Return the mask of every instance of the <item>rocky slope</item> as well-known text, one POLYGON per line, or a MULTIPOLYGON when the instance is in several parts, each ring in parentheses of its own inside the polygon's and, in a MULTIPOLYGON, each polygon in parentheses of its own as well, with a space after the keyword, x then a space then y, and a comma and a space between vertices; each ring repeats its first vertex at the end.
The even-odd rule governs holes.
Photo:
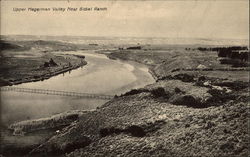
POLYGON ((132 95, 123 96, 112 100, 95 111, 83 115, 78 122, 62 130, 61 134, 55 136, 31 152, 31 155, 39 154, 54 155, 61 155, 68 152, 67 156, 163 156, 169 155, 174 156, 229 156, 237 155, 244 156, 248 154, 248 130, 247 126, 248 118, 248 109, 246 91, 236 96, 237 98, 223 102, 218 102, 218 106, 213 106, 206 108, 195 108, 188 106, 171 104, 165 96, 156 97, 150 92, 144 92, 132 95))

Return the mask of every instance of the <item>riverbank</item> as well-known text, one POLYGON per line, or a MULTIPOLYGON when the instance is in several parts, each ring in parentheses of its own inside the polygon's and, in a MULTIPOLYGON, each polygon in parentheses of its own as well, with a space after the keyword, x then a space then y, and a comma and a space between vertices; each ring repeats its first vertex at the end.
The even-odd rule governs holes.
POLYGON ((32 120, 28 120, 15 123, 9 126, 8 129, 13 131, 13 135, 22 136, 23 136, 28 133, 30 133, 41 130, 53 129, 58 128, 60 129, 71 124, 72 122, 77 121, 80 115, 85 114, 88 112, 92 112, 91 111, 75 110, 71 111, 69 111, 51 116, 52 117, 43 118, 32 120))
POLYGON ((36 147, 38 147, 41 143, 45 142, 50 138, 55 135, 60 133, 61 130, 67 126, 71 125, 79 120, 79 116, 86 113, 92 111, 76 110, 70 110, 72 111, 68 111, 48 117, 44 118, 35 119, 18 122, 11 125, 7 128, 6 127, 1 125, 1 135, 6 137, 5 138, 1 138, 1 154, 5 156, 23 156, 27 155, 30 151, 36 147), (9 142, 13 140, 14 139, 13 143, 6 143, 6 142, 10 141, 9 142), (11 137, 10 134, 14 134, 11 137))
POLYGON ((38 75, 34 73, 32 76, 32 74, 25 78, 15 79, 1 79, 0 85, 3 86, 10 86, 24 83, 31 82, 42 81, 50 78, 57 75, 65 73, 70 71, 81 67, 87 64, 87 62, 82 60, 81 62, 68 66, 62 67, 50 68, 47 72, 39 71, 43 74, 39 75, 38 73, 38 75))
POLYGON ((124 49, 120 50, 115 50, 109 51, 112 53, 105 54, 111 59, 130 60, 147 65, 149 69, 149 71, 156 80, 163 79, 170 76, 174 76, 180 74, 187 74, 194 75, 194 77, 205 76, 213 77, 215 78, 235 80, 240 80, 246 82, 248 81, 248 77, 246 77, 250 67, 233 67, 229 64, 220 64, 220 57, 218 57, 218 52, 214 51, 201 51, 197 50, 197 47, 193 46, 188 47, 174 46, 170 47, 166 46, 162 46, 158 47, 156 46, 154 47, 146 47, 140 50, 128 50, 124 49))
POLYGON ((79 116, 78 120, 65 128, 44 143, 33 149, 29 154, 30 156, 37 155, 55 155, 78 156, 205 156, 246 156, 249 154, 248 149, 248 140, 249 136, 248 131, 248 87, 249 83, 247 70, 231 71, 229 66, 220 64, 218 60, 217 53, 211 52, 187 51, 178 48, 169 50, 160 49, 153 51, 138 50, 124 51, 116 50, 109 54, 112 58, 116 58, 135 61, 148 65, 155 75, 157 82, 142 88, 132 90, 115 98, 93 111, 79 116), (215 69, 228 68, 228 71, 219 71, 215 69), (207 68, 214 69, 209 71, 203 69, 207 68))
MULTIPOLYGON (((50 78, 57 75, 65 73, 83 66, 87 64, 87 62, 83 60, 81 59, 83 58, 79 58, 79 61, 78 59, 74 59, 70 61, 73 62, 73 65, 67 66, 51 67, 48 69, 37 69, 35 70, 39 72, 28 72, 30 73, 26 76, 21 78, 17 75, 15 76, 16 75, 9 76, 12 78, 7 78, 4 76, 3 75, 4 79, 0 79, 0 86, 8 86, 15 85, 23 83, 31 82, 42 81, 50 78)), ((26 68, 27 71, 29 71, 29 68, 26 68)))
MULTIPOLYGON (((88 63, 84 60, 84 56, 72 55, 66 55, 55 53, 53 53, 53 49, 49 51, 47 50, 49 45, 39 45, 39 48, 35 47, 36 45, 32 45, 33 47, 29 47, 26 45, 21 47, 10 42, 7 46, 3 45, 3 49, 0 56, 1 67, 0 68, 1 73, 0 74, 0 86, 9 86, 24 83, 30 82, 41 81, 66 72, 76 69, 83 66, 88 63)), ((63 47, 62 52, 68 50, 63 47)), ((60 51, 60 48, 54 50, 60 51)), ((43 44, 45 43, 39 42, 39 44, 43 44)), ((52 42, 51 46, 55 46, 52 42)), ((6 41, 4 44, 7 45, 6 41)))

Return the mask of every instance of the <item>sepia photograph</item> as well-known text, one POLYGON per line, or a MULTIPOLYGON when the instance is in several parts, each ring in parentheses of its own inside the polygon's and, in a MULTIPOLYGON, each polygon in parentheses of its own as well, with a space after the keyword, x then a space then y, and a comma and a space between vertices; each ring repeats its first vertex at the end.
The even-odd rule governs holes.
POLYGON ((178 0, 156 1, 142 0, 133 1, 127 0, 55 0, 51 1, 41 0, 1 0, 0 11, 0 157, 179 157, 216 156, 245 157, 250 156, 249 113, 249 73, 250 69, 249 50, 249 0, 178 0))

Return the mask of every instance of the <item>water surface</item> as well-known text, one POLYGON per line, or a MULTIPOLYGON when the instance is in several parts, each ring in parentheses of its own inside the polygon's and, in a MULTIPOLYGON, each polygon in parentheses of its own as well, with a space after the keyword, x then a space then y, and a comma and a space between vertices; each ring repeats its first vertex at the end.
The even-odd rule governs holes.
MULTIPOLYGON (((76 52, 72 51, 67 53, 82 55, 86 56, 87 65, 77 69, 51 78, 47 80, 36 82, 24 83, 13 87, 39 89, 44 89, 64 91, 99 94, 118 95, 127 91, 133 88, 139 88, 151 83, 154 81, 151 75, 147 71, 147 67, 138 63, 130 62, 129 63, 117 60, 110 60, 104 55, 91 52, 76 52)), ((108 100, 90 99, 86 99, 80 98, 37 94, 13 92, 2 92, 2 121, 9 124, 18 121, 29 119, 44 117, 58 113, 70 110, 83 109, 87 110, 94 109, 107 101, 108 100)))

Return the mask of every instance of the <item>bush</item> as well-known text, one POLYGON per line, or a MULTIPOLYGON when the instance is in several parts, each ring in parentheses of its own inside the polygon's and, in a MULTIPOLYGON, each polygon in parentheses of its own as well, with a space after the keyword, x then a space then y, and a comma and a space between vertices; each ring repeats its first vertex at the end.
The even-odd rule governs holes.
POLYGON ((144 130, 140 127, 135 125, 131 125, 133 126, 130 126, 124 131, 131 134, 132 136, 137 137, 144 137, 146 134, 144 130))
POLYGON ((183 73, 185 74, 178 74, 174 76, 174 79, 176 79, 180 80, 184 82, 193 82, 194 80, 194 76, 192 75, 187 74, 183 73))
POLYGON ((228 87, 232 89, 237 91, 240 90, 244 89, 250 86, 249 85, 249 84, 242 81, 235 81, 233 82, 223 82, 213 83, 213 85, 219 86, 223 86, 228 87))
POLYGON ((160 87, 157 88, 150 91, 152 95, 156 98, 161 97, 165 97, 169 98, 169 93, 166 93, 164 88, 160 87))
POLYGON ((175 93, 182 93, 182 91, 178 88, 176 86, 175 91, 175 93))
POLYGON ((223 102, 223 103, 229 100, 231 100, 235 99, 235 95, 230 94, 226 93, 224 92, 226 91, 223 91, 215 89, 211 89, 207 92, 213 96, 208 100, 207 99, 207 104, 211 105, 210 106, 214 105, 218 104, 217 105, 221 102, 223 102))
POLYGON ((151 90, 141 88, 143 89, 133 89, 130 91, 120 96, 126 96, 139 94, 145 92, 150 92, 153 96, 153 97, 157 98, 161 97, 168 98, 170 97, 170 93, 165 91, 165 89, 161 87, 156 88, 151 90))
POLYGON ((149 90, 145 89, 132 89, 131 91, 124 93, 126 94, 120 95, 122 96, 126 96, 133 95, 145 92, 149 92, 149 90))
POLYGON ((202 107, 201 105, 193 96, 189 95, 183 95, 176 97, 173 101, 172 99, 172 103, 176 105, 180 105, 192 107, 198 108, 202 107))
POLYGON ((124 131, 118 128, 110 127, 112 128, 106 128, 100 129, 99 133, 101 137, 109 136, 110 135, 114 134, 118 134, 124 131))

